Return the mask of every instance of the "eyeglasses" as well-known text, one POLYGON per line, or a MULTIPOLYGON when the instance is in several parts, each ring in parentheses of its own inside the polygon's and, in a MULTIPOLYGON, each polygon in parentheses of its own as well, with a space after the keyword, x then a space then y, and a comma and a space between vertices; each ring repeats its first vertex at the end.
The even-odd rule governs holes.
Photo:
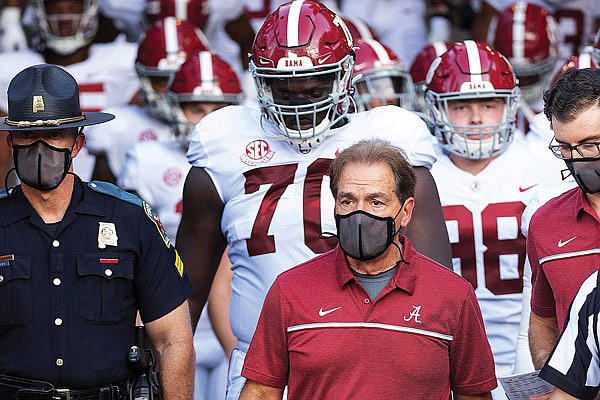
POLYGON ((550 143, 548 147, 557 158, 562 159, 573 159, 573 149, 582 157, 587 158, 596 158, 600 157, 600 142, 595 142, 583 143, 573 146, 566 144, 554 144, 550 143))

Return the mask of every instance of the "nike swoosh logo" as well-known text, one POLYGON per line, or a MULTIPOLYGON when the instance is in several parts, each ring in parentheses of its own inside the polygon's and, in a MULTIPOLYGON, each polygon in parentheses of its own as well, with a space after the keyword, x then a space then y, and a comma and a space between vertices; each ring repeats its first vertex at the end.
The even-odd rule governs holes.
POLYGON ((531 186, 529 186, 524 188, 520 186, 519 189, 520 192, 524 192, 531 189, 539 184, 535 184, 531 186))
POLYGON ((327 55, 317 59, 318 64, 322 64, 331 57, 331 54, 329 54, 327 55))
POLYGON ((339 307, 334 308, 324 311, 321 307, 318 313, 321 317, 325 316, 333 312, 342 308, 341 306, 339 307))
POLYGON ((566 245, 578 237, 576 236, 563 242, 562 239, 560 239, 557 245, 560 248, 566 245))

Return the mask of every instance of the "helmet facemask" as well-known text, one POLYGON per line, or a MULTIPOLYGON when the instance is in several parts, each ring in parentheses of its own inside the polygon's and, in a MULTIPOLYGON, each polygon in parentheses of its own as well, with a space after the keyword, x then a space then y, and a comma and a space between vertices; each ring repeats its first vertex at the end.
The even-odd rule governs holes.
POLYGON ((394 68, 379 70, 374 73, 370 74, 363 73, 362 77, 355 81, 354 85, 355 89, 354 96, 359 111, 369 110, 377 106, 390 105, 394 105, 402 107, 409 110, 415 110, 416 106, 416 91, 410 75, 407 72, 394 68))
POLYGON ((254 78, 260 107, 268 120, 287 138, 291 145, 303 151, 308 150, 319 144, 328 130, 346 116, 350 105, 349 89, 352 72, 353 56, 349 54, 340 61, 334 64, 319 66, 318 71, 313 68, 301 70, 283 70, 275 68, 258 68, 252 61, 250 68, 254 78))
POLYGON ((468 95, 454 93, 446 94, 440 94, 428 91, 424 97, 434 124, 434 134, 446 152, 468 159, 484 159, 496 156, 505 151, 513 139, 516 120, 516 114, 519 103, 519 89, 516 87, 510 91, 497 91, 487 94, 479 93, 468 95), (482 125, 457 125, 450 122, 449 106, 452 101, 473 99, 481 100, 500 97, 504 103, 503 115, 499 123, 482 125))
POLYGON ((38 29, 45 47, 60 55, 68 55, 72 54, 91 43, 96 35, 98 30, 98 25, 97 0, 83 0, 83 12, 80 14, 47 14, 45 0, 33 0, 32 3, 37 21, 38 29))

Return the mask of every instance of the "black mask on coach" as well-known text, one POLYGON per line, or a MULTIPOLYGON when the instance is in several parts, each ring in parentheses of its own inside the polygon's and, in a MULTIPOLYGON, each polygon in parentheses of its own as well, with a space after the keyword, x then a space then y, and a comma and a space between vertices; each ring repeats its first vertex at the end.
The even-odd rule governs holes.
POLYGON ((577 184, 588 194, 592 194, 600 192, 600 159, 596 158, 584 158, 582 159, 570 159, 564 160, 567 167, 573 176, 577 184))
POLYGON ((359 210, 343 215, 336 214, 335 217, 338 240, 341 248, 346 255, 354 259, 362 261, 367 261, 375 258, 382 254, 392 243, 395 237, 398 232, 395 227, 395 219, 402 209, 402 206, 395 217, 381 217, 359 210))

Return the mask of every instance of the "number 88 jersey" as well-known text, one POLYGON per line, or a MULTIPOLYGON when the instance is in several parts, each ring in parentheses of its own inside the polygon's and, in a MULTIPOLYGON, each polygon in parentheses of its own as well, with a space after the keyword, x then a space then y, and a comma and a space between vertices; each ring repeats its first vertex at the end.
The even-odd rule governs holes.
POLYGON ((478 175, 473 175, 455 166, 447 155, 438 147, 438 159, 431 172, 437 184, 452 250, 454 271, 460 274, 473 285, 479 302, 496 365, 496 374, 500 377, 512 374, 516 342, 519 331, 522 297, 523 270, 526 252, 525 238, 521 232, 521 217, 526 205, 539 186, 554 180, 560 181, 560 175, 557 170, 535 160, 521 141, 514 141, 505 152, 495 158, 478 175))
POLYGON ((382 138, 404 149, 412 165, 430 167, 435 160, 431 137, 423 121, 414 114, 395 106, 380 107, 368 112, 349 115, 349 122, 341 127, 329 130, 320 144, 307 153, 301 153, 290 145, 283 135, 262 121, 260 111, 244 107, 233 106, 216 111, 203 119, 193 133, 187 158, 193 166, 204 168, 211 178, 224 204, 221 229, 229 244, 229 257, 233 265, 234 276, 232 284, 233 292, 230 309, 230 319, 233 331, 238 339, 238 346, 245 351, 253 335, 264 298, 275 277, 280 273, 334 247, 336 240, 319 238, 322 232, 335 232, 334 201, 329 188, 328 167, 335 155, 359 140, 374 137, 382 138))

